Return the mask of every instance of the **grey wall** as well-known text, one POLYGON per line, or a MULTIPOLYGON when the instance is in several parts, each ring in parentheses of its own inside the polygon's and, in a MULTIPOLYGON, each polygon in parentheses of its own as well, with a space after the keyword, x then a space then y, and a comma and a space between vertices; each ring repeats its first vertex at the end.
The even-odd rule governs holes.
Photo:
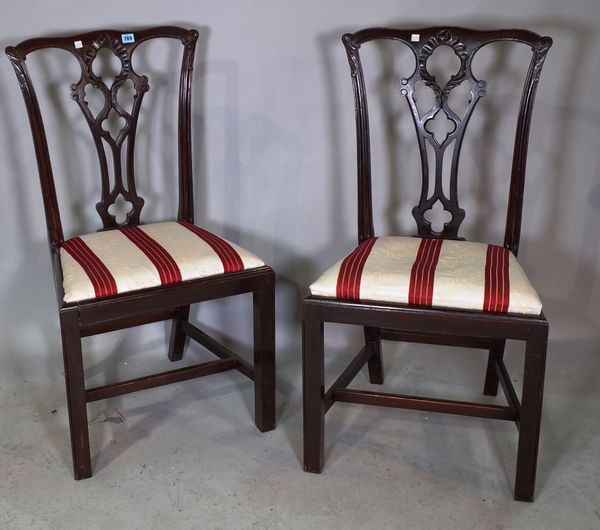
MULTIPOLYGON (((600 171, 598 86, 600 79, 600 10, 595 0, 417 2, 413 1, 237 1, 105 2, 93 4, 60 0, 41 2, 22 0, 16 8, 4 9, 0 22, 2 47, 32 36, 106 27, 124 28, 173 23, 199 28, 202 34, 197 62, 194 113, 195 168, 198 222, 259 254, 278 271, 278 343, 282 365, 297 371, 299 355, 298 305, 310 282, 351 248, 355 237, 355 187, 353 105, 346 60, 339 36, 345 31, 371 25, 425 25, 442 23, 480 27, 522 26, 555 38, 546 64, 538 94, 531 139, 521 259, 543 299, 551 327, 551 360, 567 352, 578 363, 594 352, 600 333, 600 278, 597 265, 600 246, 600 171)), ((1 333, 0 374, 60 368, 57 320, 37 173, 23 102, 8 60, 0 60, 0 223, 3 227, 0 291, 1 333)), ((461 165, 466 235, 498 241, 501 237, 512 142, 510 127, 518 100, 513 91, 525 53, 501 48, 481 58, 481 72, 493 80, 498 70, 509 67, 509 82, 498 81, 470 128, 472 147, 466 148, 461 165), (484 208, 475 207, 481 197, 484 208)), ((68 83, 76 79, 76 69, 60 66, 60 53, 31 64, 34 76, 47 75, 50 98, 43 98, 67 233, 94 229, 99 225, 92 206, 97 198, 96 163, 82 124, 67 127, 65 119, 79 114, 68 96, 68 83)), ((387 56, 385 50, 365 50, 377 67, 366 75, 380 90, 372 105, 377 204, 382 208, 376 224, 381 233, 412 232, 410 213, 419 180, 408 118, 396 100, 386 104, 388 82, 377 73, 387 56), (392 152, 383 134, 392 131, 402 145, 392 152), (400 125, 385 120, 384 108, 398 109, 400 125)), ((151 91, 146 102, 152 110, 138 148, 138 179, 148 201, 146 220, 173 215, 175 154, 170 150, 175 126, 166 97, 172 88, 167 75, 175 70, 172 48, 156 48, 158 60, 149 65, 143 56, 138 69, 150 72, 151 91)), ((119 347, 131 352, 164 348, 164 323, 98 339, 88 347, 107 356, 119 347)), ((202 307, 195 316, 216 328, 234 325, 238 342, 248 343, 250 304, 245 300, 202 307)), ((330 338, 342 344, 354 336, 346 329, 330 338)))

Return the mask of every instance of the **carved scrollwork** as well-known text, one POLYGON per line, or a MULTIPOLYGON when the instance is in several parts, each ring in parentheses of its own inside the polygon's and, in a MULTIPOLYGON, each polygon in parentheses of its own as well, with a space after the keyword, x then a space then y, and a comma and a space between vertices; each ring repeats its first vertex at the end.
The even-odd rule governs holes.
POLYGON ((6 48, 5 52, 9 59, 15 71, 18 81, 20 88, 23 90, 27 88, 27 74, 26 74, 24 61, 14 46, 10 46, 6 48))
POLYGON ((421 78, 426 85, 430 87, 441 100, 445 100, 451 90, 460 84, 464 79, 467 69, 467 62, 469 57, 466 46, 457 36, 453 36, 449 31, 444 29, 440 31, 437 35, 431 36, 423 46, 418 59, 418 66, 421 78), (438 46, 447 45, 455 52, 460 61, 460 67, 457 73, 453 75, 444 87, 440 87, 435 77, 428 72, 426 62, 438 46))
POLYGON ((127 33, 117 30, 100 30, 59 37, 41 37, 29 39, 6 49, 20 85, 28 115, 34 142, 50 242, 54 249, 64 240, 48 144, 40 108, 25 61, 29 54, 48 49, 62 49, 76 58, 81 70, 79 79, 69 85, 71 96, 82 112, 90 130, 99 161, 101 182, 101 197, 96 207, 105 229, 138 224, 144 201, 136 192, 134 164, 135 137, 143 96, 149 89, 148 78, 135 72, 132 63, 132 55, 140 44, 155 39, 176 39, 184 45, 179 81, 178 116, 179 188, 179 219, 193 222, 193 190, 191 156, 191 73, 198 32, 175 26, 159 26, 127 33), (118 59, 119 65, 109 79, 98 65, 101 50, 109 50, 118 59))
POLYGON ((539 80, 542 68, 545 61, 546 57, 548 51, 552 45, 552 39, 548 37, 542 37, 538 46, 532 48, 535 55, 535 59, 533 71, 533 82, 537 83, 539 80))
POLYGON ((386 39, 404 43, 414 54, 416 66, 412 74, 400 80, 399 92, 405 99, 409 106, 416 132, 421 162, 421 192, 418 203, 412 210, 420 236, 451 238, 458 238, 458 231, 466 212, 459 206, 458 189, 458 168, 462 144, 469 121, 478 101, 487 94, 487 82, 474 76, 471 66, 474 55, 484 46, 493 42, 509 41, 527 44, 532 47, 533 57, 523 90, 516 135, 511 178, 511 194, 507 224, 507 244, 514 252, 518 247, 518 235, 521 203, 518 197, 518 190, 522 189, 527 149, 527 137, 536 85, 548 50, 553 42, 549 37, 542 37, 528 30, 473 30, 457 27, 428 27, 419 29, 367 28, 343 36, 353 82, 357 135, 358 210, 359 242, 374 236, 371 194, 371 175, 369 129, 366 86, 362 71, 359 48, 362 43, 386 39), (427 69, 427 62, 441 45, 450 47, 461 63, 445 84, 427 69), (432 226, 431 210, 441 207, 446 212, 438 212, 446 217, 441 229, 432 226), (466 89, 464 103, 460 103, 449 96, 460 84, 466 89), (420 84, 434 93, 434 101, 423 106, 420 84), (449 166, 450 172, 443 171, 449 166))
POLYGON ((355 79, 358 74, 359 68, 358 51, 360 46, 353 41, 352 34, 348 33, 343 35, 342 40, 344 44, 346 49, 350 67, 351 73, 351 77, 355 79))
POLYGON ((459 227, 466 213, 459 205, 457 187, 458 162, 464 133, 473 110, 479 98, 486 95, 486 81, 475 79, 470 69, 471 51, 459 36, 446 29, 441 29, 427 39, 420 49, 415 47, 417 58, 417 69, 410 80, 403 78, 401 92, 407 99, 413 116, 419 141, 422 170, 422 189, 419 204, 413 208, 413 215, 417 223, 419 235, 451 237, 457 237, 459 227), (450 47, 459 59, 460 63, 458 71, 452 75, 444 86, 440 86, 437 79, 427 69, 427 62, 438 47, 446 45, 450 47), (464 82, 470 83, 470 96, 467 106, 459 115, 448 106, 448 97, 451 91, 464 82), (429 110, 419 112, 414 95, 414 89, 416 81, 421 81, 434 92, 435 102, 429 110), (428 218, 434 206, 439 203, 451 218, 443 224, 442 232, 435 232, 428 218), (449 195, 445 193, 443 165, 446 149, 453 149, 450 163, 449 182, 447 187, 449 195), (434 121, 445 117, 448 123, 445 129, 445 136, 437 139, 431 127, 434 121), (427 154, 427 143, 434 150, 435 160, 434 167, 430 167, 427 154), (430 190, 430 173, 433 173, 434 188, 430 190))
POLYGON ((196 44, 196 42, 199 36, 199 32, 197 30, 193 29, 191 30, 190 30, 186 33, 184 35, 181 39, 182 44, 186 47, 189 48, 194 48, 196 44))
POLYGON ((192 71, 194 66, 193 63, 193 56, 195 49, 196 44, 199 34, 197 30, 189 30, 181 39, 181 41, 189 55, 190 59, 187 64, 187 70, 192 71))
POLYGON ((82 72, 80 80, 71 85, 71 97, 76 101, 82 112, 92 133, 99 158, 102 184, 102 196, 96 207, 105 228, 138 223, 144 200, 136 193, 133 158, 133 149, 128 147, 126 154, 126 168, 121 167, 121 150, 126 140, 131 147, 135 139, 136 127, 143 94, 149 90, 148 77, 135 73, 131 64, 131 49, 122 44, 116 35, 108 33, 83 46, 79 55, 82 72), (110 86, 94 70, 94 63, 98 57, 98 52, 105 48, 110 49, 119 60, 120 69, 110 86), (119 91, 128 80, 132 81, 134 89, 132 109, 127 110, 119 103, 117 95, 119 91), (89 85, 98 91, 104 99, 104 106, 95 116, 86 100, 86 89, 89 85), (119 223, 114 215, 109 211, 120 196, 132 205, 125 222, 119 223), (123 126, 119 128, 118 133, 114 136, 105 125, 113 112, 123 120, 123 126), (108 164, 104 143, 108 145, 111 155, 114 181, 112 188, 110 184, 108 164), (126 172, 126 183, 122 175, 126 172))

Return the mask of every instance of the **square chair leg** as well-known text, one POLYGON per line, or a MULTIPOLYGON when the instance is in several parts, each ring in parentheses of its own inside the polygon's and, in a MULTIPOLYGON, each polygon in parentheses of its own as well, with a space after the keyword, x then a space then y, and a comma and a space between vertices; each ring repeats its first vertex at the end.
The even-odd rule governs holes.
POLYGON ((514 498, 520 501, 532 501, 534 497, 537 461, 540 432, 546 356, 548 330, 545 326, 532 332, 526 343, 525 363, 522 396, 515 489, 514 498))
POLYGON ((276 379, 275 356, 275 295, 273 286, 257 290, 253 294, 254 328, 254 365, 255 421, 256 425, 261 432, 273 430, 276 424, 276 379))
POLYGON ((92 476, 85 389, 84 373, 78 312, 77 307, 60 311, 60 321, 63 352, 68 412, 74 474, 76 480, 88 478, 92 476))
POLYGON ((303 404, 304 470, 309 472, 320 473, 324 465, 324 418, 325 414, 324 397, 324 326, 323 322, 313 317, 306 307, 303 322, 303 404))
POLYGON ((173 361, 177 361, 182 359, 187 338, 186 334, 183 331, 183 323, 188 321, 190 309, 189 305, 177 308, 177 312, 176 316, 173 320, 172 325, 169 345, 168 356, 169 360, 173 361))

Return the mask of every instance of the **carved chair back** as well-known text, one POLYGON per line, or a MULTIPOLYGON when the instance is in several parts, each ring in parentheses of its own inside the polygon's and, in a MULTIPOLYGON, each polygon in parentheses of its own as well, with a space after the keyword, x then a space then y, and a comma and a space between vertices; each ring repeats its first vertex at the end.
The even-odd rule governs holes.
POLYGON ((64 37, 38 38, 27 40, 16 46, 7 48, 6 52, 16 72, 25 101, 33 137, 41 185, 50 246, 55 248, 63 242, 63 233, 46 135, 39 104, 26 63, 27 55, 36 51, 51 48, 66 50, 77 59, 81 72, 80 79, 70 85, 71 97, 80 108, 92 135, 99 162, 101 182, 101 197, 96 207, 104 229, 138 225, 145 200, 137 194, 135 178, 134 153, 138 121, 144 95, 150 88, 148 77, 133 70, 132 57, 139 45, 151 39, 166 38, 179 40, 184 47, 179 81, 178 106, 178 145, 179 189, 178 220, 193 222, 193 204, 191 150, 191 87, 193 62, 198 32, 177 27, 165 26, 128 33, 115 30, 100 30, 64 37), (97 74, 99 70, 95 64, 101 49, 110 49, 120 63, 120 70, 111 84, 97 74), (119 222, 108 210, 121 197, 132 206, 123 222, 119 222), (95 114, 86 99, 91 91, 98 91, 103 101, 101 109, 95 114), (133 97, 129 109, 123 103, 120 91, 129 80, 133 85, 133 97), (110 131, 109 120, 114 117, 121 118, 122 125, 116 133, 110 131), (109 177, 109 164, 112 164, 113 183, 109 177))
POLYGON ((417 226, 419 236, 452 239, 459 239, 458 230, 466 214, 459 204, 457 179, 460 153, 466 129, 477 102, 486 95, 486 81, 475 78, 471 66, 476 52, 489 43, 501 41, 512 41, 529 45, 532 51, 532 57, 524 84, 518 116, 510 184, 504 246, 517 255, 519 244, 528 140, 534 96, 546 54, 552 43, 551 39, 526 30, 479 31, 453 27, 433 27, 429 28, 405 30, 400 29, 372 28, 344 35, 343 40, 350 66, 355 100, 357 140, 358 185, 358 229, 359 243, 374 236, 372 205, 369 121, 365 82, 359 50, 363 43, 380 39, 389 39, 405 43, 415 55, 416 67, 409 77, 400 79, 398 90, 408 103, 416 130, 421 162, 422 184, 419 202, 412 210, 417 226), (428 60, 439 46, 448 46, 461 61, 458 70, 443 86, 428 69, 428 60), (464 110, 459 112, 449 106, 448 95, 462 83, 468 84, 470 94, 469 101, 464 110), (431 222, 424 216, 438 201, 451 217, 440 232, 434 231, 431 222), (419 81, 432 90, 435 98, 432 108, 424 110, 417 108, 415 89, 419 81), (444 139, 437 138, 429 126, 440 112, 450 121, 450 130, 444 139), (448 195, 444 192, 443 173, 444 154, 451 149, 448 195), (434 152, 435 167, 429 168, 427 147, 434 152), (434 189, 430 189, 430 170, 433 174, 434 189))

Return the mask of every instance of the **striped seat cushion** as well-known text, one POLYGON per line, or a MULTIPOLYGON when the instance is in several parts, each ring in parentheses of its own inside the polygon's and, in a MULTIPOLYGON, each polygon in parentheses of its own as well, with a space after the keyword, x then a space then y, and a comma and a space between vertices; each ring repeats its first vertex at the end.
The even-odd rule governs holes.
POLYGON ((377 237, 366 240, 342 260, 322 275, 310 288, 312 295, 349 300, 366 300, 397 303, 425 307, 453 308, 502 313, 515 313, 537 315, 541 313, 542 305, 539 297, 513 254, 503 247, 474 242, 406 237, 377 237))
POLYGON ((64 302, 73 302, 118 294, 163 285, 259 267, 265 265, 257 256, 205 230, 184 222, 163 222, 83 235, 63 242, 60 253, 63 274, 64 302))

